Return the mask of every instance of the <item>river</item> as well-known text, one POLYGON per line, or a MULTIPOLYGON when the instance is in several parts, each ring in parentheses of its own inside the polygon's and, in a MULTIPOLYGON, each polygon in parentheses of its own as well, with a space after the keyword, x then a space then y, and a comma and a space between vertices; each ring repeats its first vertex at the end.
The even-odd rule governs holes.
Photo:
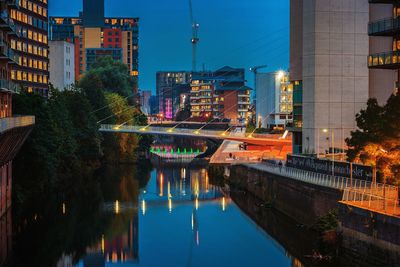
POLYGON ((311 253, 317 239, 300 226, 241 192, 229 192, 224 184, 214 182, 215 178, 204 168, 174 167, 154 167, 145 162, 138 166, 103 167, 98 173, 97 177, 76 185, 71 193, 62 194, 64 201, 59 201, 59 195, 44 197, 42 201, 23 206, 13 206, 13 212, 4 217, 1 223, 2 237, 1 257, 8 255, 8 266, 80 266, 84 267, 99 266, 248 266, 308 266, 306 255, 311 253))

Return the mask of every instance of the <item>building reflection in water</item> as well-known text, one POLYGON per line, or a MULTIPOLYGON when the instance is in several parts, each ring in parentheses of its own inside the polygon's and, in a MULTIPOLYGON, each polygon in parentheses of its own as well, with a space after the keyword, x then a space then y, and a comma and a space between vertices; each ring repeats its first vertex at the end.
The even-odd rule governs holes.
POLYGON ((7 263, 6 265, 8 259, 11 255, 12 243, 12 222, 11 209, 9 208, 0 218, 0 266, 7 266, 7 263))

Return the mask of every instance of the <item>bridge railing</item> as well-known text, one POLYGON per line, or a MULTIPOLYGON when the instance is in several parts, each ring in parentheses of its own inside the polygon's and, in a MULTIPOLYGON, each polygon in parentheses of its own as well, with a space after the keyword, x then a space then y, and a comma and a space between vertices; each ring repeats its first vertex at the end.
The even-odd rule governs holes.
POLYGON ((101 130, 118 131, 122 131, 143 132, 150 132, 163 133, 167 133, 172 130, 172 132, 177 133, 196 135, 200 135, 198 136, 205 135, 209 135, 211 136, 220 135, 225 132, 224 131, 216 130, 205 130, 187 129, 177 128, 165 127, 143 126, 137 126, 125 125, 121 126, 105 124, 102 124, 100 128, 101 130))
POLYGON ((290 167, 282 166, 272 163, 266 162, 262 164, 252 165, 247 165, 253 168, 269 172, 275 174, 287 177, 293 179, 312 184, 344 191, 344 190, 349 188, 354 191, 361 192, 365 192, 367 191, 371 194, 378 197, 382 197, 389 194, 393 197, 398 195, 398 187, 389 185, 385 185, 380 183, 373 183, 369 181, 357 179, 353 179, 346 177, 341 177, 325 174, 308 171, 290 167))
POLYGON ((10 117, 0 118, 0 133, 1 133, 14 128, 21 127, 29 126, 35 124, 35 116, 12 116, 14 117, 10 117))

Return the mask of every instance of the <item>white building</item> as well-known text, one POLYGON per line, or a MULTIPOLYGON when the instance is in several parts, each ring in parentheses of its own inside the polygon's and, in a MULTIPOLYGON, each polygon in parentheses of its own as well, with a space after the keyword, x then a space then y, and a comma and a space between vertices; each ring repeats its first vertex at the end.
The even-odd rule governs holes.
POLYGON ((292 98, 293 96, 292 87, 289 81, 288 73, 281 71, 265 73, 256 73, 256 93, 257 97, 256 106, 256 117, 257 127, 267 128, 280 127, 284 127, 287 123, 292 121, 293 102, 292 98))
POLYGON ((60 89, 58 90, 70 89, 75 82, 75 73, 74 69, 75 65, 74 54, 74 44, 68 42, 62 41, 50 41, 49 43, 50 55, 49 53, 50 64, 49 68, 50 76, 50 82, 54 87, 60 89))
POLYGON ((302 91, 302 115, 302 123, 297 124, 302 128, 296 129, 298 136, 294 133, 295 145, 302 147, 302 153, 323 153, 333 148, 337 151, 346 149, 345 140, 356 127, 355 115, 366 105, 369 94, 369 79, 367 61, 369 47, 367 27, 369 19, 369 0, 291 0, 291 44, 290 69, 292 82, 298 84, 302 91))

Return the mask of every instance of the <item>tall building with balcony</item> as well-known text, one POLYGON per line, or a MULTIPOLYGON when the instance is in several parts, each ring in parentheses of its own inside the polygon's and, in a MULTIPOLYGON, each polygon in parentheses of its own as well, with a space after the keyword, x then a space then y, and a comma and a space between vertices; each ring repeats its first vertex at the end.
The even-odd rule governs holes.
POLYGON ((270 128, 279 127, 284 128, 287 124, 292 122, 293 102, 293 86, 289 81, 289 73, 282 71, 275 71, 277 72, 263 73, 256 73, 256 91, 257 96, 256 109, 257 127, 270 128))
POLYGON ((9 58, 13 60, 9 73, 12 81, 20 85, 21 89, 39 94, 46 97, 48 96, 49 69, 48 49, 48 25, 47 0, 5 0, 1 3, 9 3, 8 7, 3 9, 1 15, 2 28, 7 27, 13 30, 14 34, 10 34, 7 41, 9 45, 7 53, 9 58))
POLYGON ((400 2, 393 0, 369 0, 370 6, 370 21, 368 25, 369 43, 370 54, 368 57, 368 63, 370 79, 370 97, 377 98, 380 104, 384 104, 392 93, 399 90, 400 74, 400 2))
POLYGON ((116 60, 120 61, 127 65, 130 74, 136 82, 133 91, 137 92, 138 88, 139 68, 139 18, 115 17, 104 17, 104 0, 84 0, 83 10, 78 17, 50 17, 49 37, 53 41, 66 41, 73 42, 75 46, 75 77, 78 81, 85 72, 89 70, 94 61, 100 57, 109 56, 116 60))
MULTIPOLYGON (((27 83, 23 82, 16 84, 13 80, 13 74, 19 66, 17 57, 12 48, 16 41, 22 44, 31 44, 24 38, 19 39, 21 32, 21 26, 15 23, 13 18, 8 17, 12 10, 19 10, 21 3, 20 1, 0 1, 0 49, 1 53, 0 58, 0 142, 0 221, 4 221, 2 217, 7 213, 11 205, 12 179, 12 161, 29 134, 35 122, 35 118, 31 116, 13 116, 12 111, 12 99, 13 95, 19 92, 27 83)), ((22 15, 25 11, 22 7, 21 9, 22 15)), ((25 59, 26 53, 23 53, 25 59)), ((35 4, 37 10, 38 6, 35 4)))
POLYGON ((190 100, 191 110, 191 114, 194 119, 204 120, 213 119, 229 119, 233 123, 244 123, 248 116, 250 105, 250 93, 251 89, 245 85, 245 80, 244 69, 237 69, 226 66, 214 72, 208 72, 194 73, 192 78, 190 100))
POLYGON ((190 91, 190 84, 192 77, 192 73, 188 71, 160 71, 156 73, 156 95, 159 103, 158 108, 158 112, 163 115, 166 119, 173 119, 180 108, 182 95, 187 95, 190 91))
POLYGON ((370 78, 366 59, 369 52, 367 25, 369 18, 369 5, 368 0, 343 1, 339 0, 322 1, 316 0, 290 0, 290 27, 290 50, 290 80, 293 85, 294 101, 293 120, 293 151, 311 154, 319 154, 326 151, 339 152, 346 149, 345 140, 356 127, 355 116, 365 105, 369 96, 369 88, 370 78))

